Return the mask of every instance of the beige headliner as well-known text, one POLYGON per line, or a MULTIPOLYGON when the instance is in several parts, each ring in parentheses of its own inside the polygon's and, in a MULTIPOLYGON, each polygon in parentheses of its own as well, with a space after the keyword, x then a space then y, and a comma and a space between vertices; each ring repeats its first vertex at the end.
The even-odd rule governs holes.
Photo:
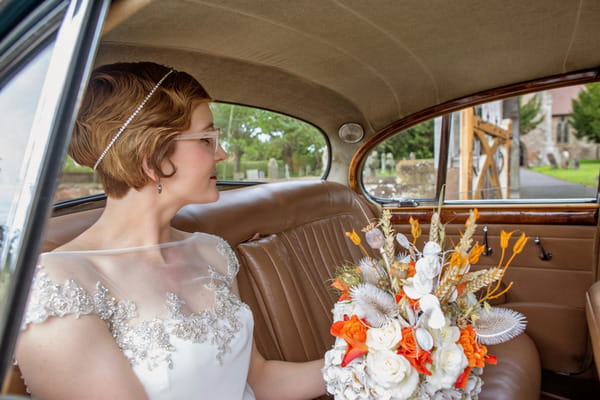
POLYGON ((141 9, 127 18, 113 11, 114 25, 103 37, 96 63, 131 60, 154 60, 191 73, 201 81, 215 99, 259 106, 297 116, 315 124, 333 137, 341 124, 349 121, 360 122, 370 134, 403 117, 428 107, 483 90, 551 75, 600 66, 600 1, 596 0, 296 0, 138 0, 134 1, 118 1, 112 5, 139 4, 141 9))

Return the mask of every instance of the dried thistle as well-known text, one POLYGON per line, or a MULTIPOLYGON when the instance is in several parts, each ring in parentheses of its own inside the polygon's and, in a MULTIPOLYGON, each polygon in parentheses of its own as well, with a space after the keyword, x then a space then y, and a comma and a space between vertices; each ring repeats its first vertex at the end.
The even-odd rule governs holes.
POLYGON ((370 284, 362 284, 352 288, 351 292, 353 300, 360 316, 364 318, 374 327, 380 327, 386 323, 389 319, 398 315, 398 310, 393 296, 386 292, 370 284))

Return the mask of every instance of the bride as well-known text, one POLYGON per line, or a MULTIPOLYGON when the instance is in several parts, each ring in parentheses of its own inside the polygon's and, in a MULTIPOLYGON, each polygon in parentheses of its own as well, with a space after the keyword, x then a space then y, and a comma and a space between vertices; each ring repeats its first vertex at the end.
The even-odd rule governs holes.
POLYGON ((187 233, 173 229, 169 223, 177 211, 186 204, 214 202, 220 197, 216 187, 216 163, 226 158, 208 105, 210 98, 201 85, 189 74, 156 64, 145 62, 107 65, 94 70, 79 114, 69 152, 75 162, 96 169, 107 195, 106 207, 98 221, 76 238, 52 252, 41 254, 16 352, 16 358, 28 387, 34 396, 43 399, 261 399, 298 399, 316 397, 326 393, 321 374, 322 360, 300 363, 265 361, 252 342, 253 320, 249 308, 238 298, 236 282, 238 262, 230 246, 222 238, 202 233, 187 233))

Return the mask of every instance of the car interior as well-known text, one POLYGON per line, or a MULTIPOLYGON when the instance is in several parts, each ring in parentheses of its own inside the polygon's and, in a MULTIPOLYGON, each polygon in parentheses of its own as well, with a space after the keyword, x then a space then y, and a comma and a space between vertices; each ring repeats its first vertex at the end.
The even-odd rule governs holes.
MULTIPOLYGON (((94 64, 146 60, 161 63, 190 73, 203 84, 216 102, 251 106, 292 116, 316 126, 328 141, 328 167, 321 179, 302 179, 264 183, 220 181, 221 197, 216 203, 189 205, 180 210, 171 225, 186 232, 205 232, 221 236, 231 244, 240 261, 239 286, 241 297, 254 311, 256 344, 266 359, 305 361, 321 358, 335 339, 330 335, 331 309, 338 295, 329 285, 337 266, 360 260, 362 253, 345 237, 344 232, 359 230, 380 216, 383 208, 391 209, 394 230, 410 236, 409 218, 418 219, 425 233, 433 211, 440 205, 449 243, 457 242, 471 209, 477 208, 480 215, 475 239, 490 249, 480 260, 481 266, 496 265, 502 256, 499 247, 501 230, 523 232, 531 239, 503 278, 504 287, 513 282, 511 289, 493 304, 515 309, 527 316, 527 331, 510 341, 488 347, 499 363, 485 367, 482 399, 591 399, 600 397, 600 384, 595 360, 600 358, 600 243, 597 193, 584 201, 570 199, 514 201, 505 197, 488 201, 476 197, 463 201, 444 201, 444 185, 451 186, 443 167, 436 170, 431 199, 382 199, 366 191, 364 170, 369 155, 379 144, 424 121, 440 117, 443 130, 453 112, 484 103, 540 91, 600 81, 600 1, 533 0, 529 1, 473 0, 345 1, 144 0, 140 1, 113 1, 106 16, 94 64), (355 142, 342 140, 338 129, 349 122, 362 126, 364 137, 355 142)), ((75 237, 99 218, 106 200, 101 194, 58 202, 46 224, 41 251, 50 251, 75 237)), ((1 393, 27 396, 17 366, 6 377, 1 393)), ((441 148, 448 145, 447 136, 434 139, 441 148)))

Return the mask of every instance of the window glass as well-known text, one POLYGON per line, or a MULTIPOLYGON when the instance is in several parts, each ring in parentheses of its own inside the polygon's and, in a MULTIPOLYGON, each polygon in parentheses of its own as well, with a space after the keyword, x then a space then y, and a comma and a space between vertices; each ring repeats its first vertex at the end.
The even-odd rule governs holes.
POLYGON ((328 165, 327 143, 321 131, 306 122, 281 114, 250 107, 218 103, 213 103, 211 106, 214 116, 215 127, 221 128, 221 142, 228 155, 227 159, 217 164, 218 180, 225 180, 266 182, 295 179, 317 179, 322 177, 328 165))
MULTIPOLYGON (((8 239, 7 233, 9 229, 16 204, 16 197, 20 192, 24 177, 24 162, 28 143, 30 139, 32 125, 43 83, 49 63, 53 45, 50 45, 36 56, 11 79, 0 91, 0 126, 3 132, 0 136, 0 219, 1 229, 0 233, 1 243, 2 259, 6 260, 5 253, 10 251, 11 243, 7 243, 8 239)), ((0 270, 0 305, 3 310, 6 290, 11 277, 10 264, 6 263, 0 270)))
MULTIPOLYGON (((327 143, 321 131, 306 122, 284 115, 256 108, 214 102, 211 106, 214 116, 215 126, 221 129, 220 143, 228 154, 227 159, 216 164, 219 181, 239 181, 266 182, 297 179, 318 179, 322 177, 328 165, 327 143)), ((96 173, 90 168, 78 165, 68 156, 63 167, 60 183, 55 196, 55 202, 95 194, 102 193, 103 189, 96 173)))
MULTIPOLYGON (((596 197, 600 167, 600 82, 549 90, 487 103, 452 113, 450 117, 450 134, 448 142, 447 172, 444 180, 446 201, 533 201, 537 202, 578 201, 593 201, 596 197)), ((441 149, 427 142, 427 137, 414 138, 416 130, 439 144, 441 122, 437 118, 423 123, 398 134, 378 146, 368 159, 363 170, 363 181, 368 194, 385 199, 423 199, 434 195, 437 173, 436 167, 441 149), (426 149, 432 149, 432 154, 426 154, 426 149)))
POLYGON ((91 168, 79 165, 69 156, 67 156, 64 163, 58 187, 56 191, 54 201, 59 201, 71 199, 90 195, 103 193, 104 191, 100 183, 97 173, 91 168))
POLYGON ((434 144, 439 142, 439 135, 441 124, 441 118, 436 118, 421 123, 400 133, 378 145, 369 155, 363 169, 363 181, 366 191, 373 196, 385 199, 422 199, 433 198, 435 194, 437 171, 436 150, 434 144))

